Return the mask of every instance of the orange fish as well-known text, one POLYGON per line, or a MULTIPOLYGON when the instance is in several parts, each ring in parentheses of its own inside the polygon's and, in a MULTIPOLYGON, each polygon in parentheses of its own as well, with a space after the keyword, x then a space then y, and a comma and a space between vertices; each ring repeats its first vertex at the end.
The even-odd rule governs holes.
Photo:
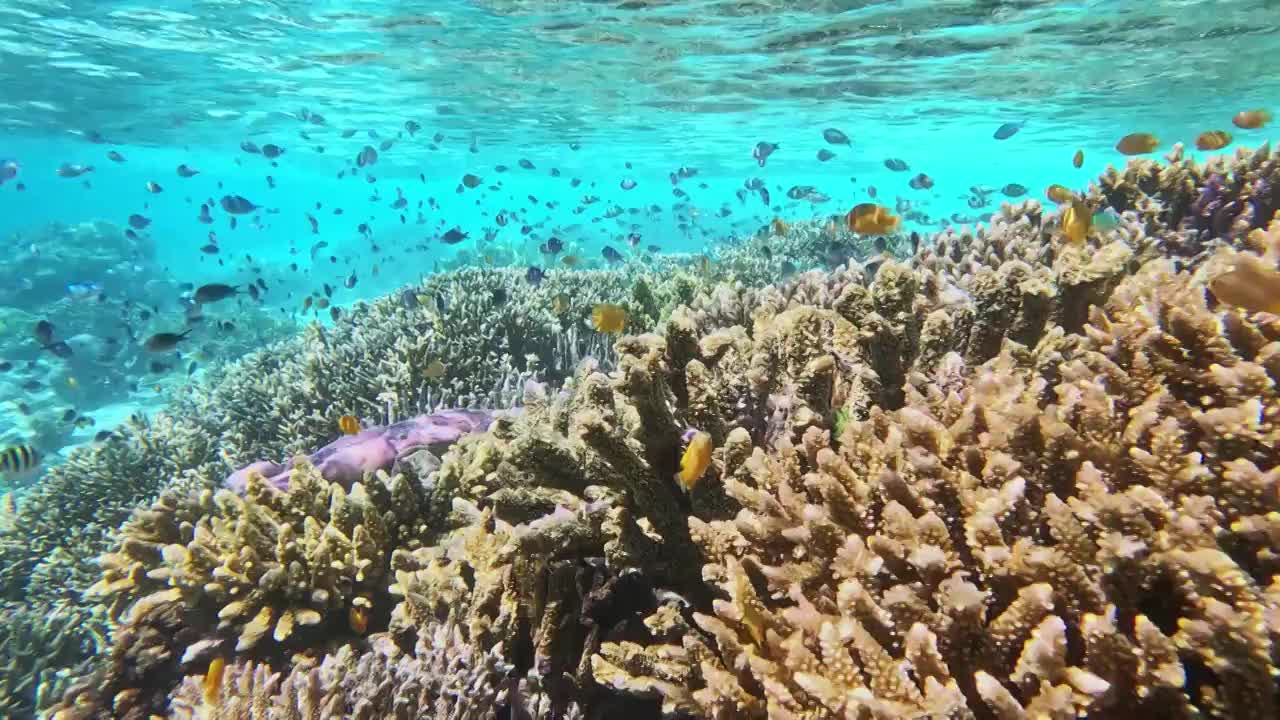
POLYGON ((771 227, 774 234, 778 236, 785 236, 789 231, 789 226, 786 222, 779 218, 774 218, 771 224, 771 227))
POLYGON ((338 421, 339 428, 344 434, 353 435, 360 432, 360 424, 358 419, 351 415, 342 415, 338 421))
POLYGON ((202 683, 202 689, 204 701, 208 705, 213 705, 218 701, 222 686, 222 682, 225 671, 226 663, 225 659, 220 656, 215 658, 210 662, 202 683))
POLYGON ((882 235, 891 233, 898 229, 901 220, 884 207, 873 203, 863 203, 854 207, 846 216, 848 227, 854 232, 861 234, 869 234, 882 235))
POLYGON ((1149 153, 1155 150, 1159 145, 1159 140, 1153 135, 1149 133, 1133 133, 1123 137, 1115 146, 1116 150, 1125 155, 1135 155, 1149 153))
POLYGON ((1232 143, 1232 137, 1228 132, 1218 130, 1204 132, 1198 135, 1195 141, 1196 147, 1202 151, 1209 151, 1221 149, 1232 143))
POLYGON ((707 433, 698 430, 689 442, 681 458, 681 466, 680 471, 677 475, 677 480, 686 493, 691 492, 703 476, 711 462, 713 444, 711 436, 707 433))
POLYGON ((1073 156, 1072 162, 1073 166, 1078 169, 1082 167, 1084 159, 1084 155, 1083 150, 1078 149, 1073 156))
POLYGON ((1265 312, 1273 314, 1280 314, 1280 272, 1256 256, 1244 254, 1236 257, 1232 268, 1214 277, 1209 283, 1209 288, 1221 302, 1252 312, 1265 312))
POLYGON ((1069 189, 1061 185, 1055 184, 1048 187, 1045 193, 1047 198, 1052 201, 1059 204, 1064 204, 1072 201, 1075 196, 1069 189))
POLYGON ((612 334, 621 333, 625 327, 627 319, 626 310, 621 306, 605 303, 594 305, 592 313, 592 321, 595 328, 598 332, 612 334))
POLYGON ((348 618, 350 628, 356 633, 362 635, 367 631, 369 618, 369 614, 368 609, 360 605, 353 604, 349 609, 348 618))
POLYGON ((1239 112, 1234 116, 1232 121, 1235 126, 1242 129, 1260 129, 1272 120, 1272 115, 1269 111, 1258 109, 1239 112))
POLYGON ((1092 214, 1084 203, 1078 199, 1072 199, 1070 205, 1061 214, 1061 226, 1065 235, 1070 242, 1077 244, 1083 243, 1087 237, 1092 223, 1092 214))

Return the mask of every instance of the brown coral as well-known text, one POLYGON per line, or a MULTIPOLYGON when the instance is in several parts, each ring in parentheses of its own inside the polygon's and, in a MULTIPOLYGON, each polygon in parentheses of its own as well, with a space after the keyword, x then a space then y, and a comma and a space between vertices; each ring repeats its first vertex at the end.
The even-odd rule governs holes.
POLYGON ((1276 712, 1277 618, 1275 517, 1279 516, 1280 327, 1270 317, 1211 311, 1197 282, 1157 264, 1120 286, 1106 312, 1094 311, 1087 348, 1070 356, 1054 386, 1004 354, 957 393, 921 381, 908 389, 906 407, 851 424, 834 447, 815 427, 770 452, 758 447, 740 462, 726 463, 724 486, 744 508, 734 520, 690 520, 691 534, 708 558, 703 575, 720 590, 712 613, 692 613, 700 634, 653 633, 664 645, 605 644, 594 662, 599 682, 666 699, 667 707, 706 716, 1018 717, 1267 716, 1276 712))

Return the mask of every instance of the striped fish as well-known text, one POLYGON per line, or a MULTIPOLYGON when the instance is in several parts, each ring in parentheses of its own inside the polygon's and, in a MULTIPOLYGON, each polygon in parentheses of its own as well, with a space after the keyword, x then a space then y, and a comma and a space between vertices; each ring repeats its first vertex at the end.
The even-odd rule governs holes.
POLYGON ((0 453, 0 476, 6 480, 13 480, 30 475, 37 469, 42 459, 40 453, 35 449, 26 445, 17 445, 6 449, 0 453))

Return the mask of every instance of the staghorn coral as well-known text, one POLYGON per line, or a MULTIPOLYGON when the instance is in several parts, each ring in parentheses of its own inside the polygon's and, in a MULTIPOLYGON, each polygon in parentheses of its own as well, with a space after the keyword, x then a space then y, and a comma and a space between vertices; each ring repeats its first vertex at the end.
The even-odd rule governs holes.
POLYGON ((0 626, 0 656, 4 657, 4 665, 0 667, 0 716, 7 717, 33 716, 36 710, 59 698, 71 678, 85 672, 84 659, 106 647, 102 625, 84 611, 66 602, 57 602, 46 606, 32 607, 7 602, 0 605, 0 614, 5 620, 0 626))
POLYGON ((134 603, 153 603, 149 598, 178 598, 197 615, 201 628, 217 628, 204 642, 207 650, 215 639, 234 638, 236 652, 249 650, 269 636, 273 642, 297 646, 317 637, 317 633, 342 631, 352 614, 366 614, 365 622, 351 622, 362 633, 370 613, 378 611, 392 549, 414 547, 422 533, 417 486, 402 473, 390 478, 382 471, 345 491, 342 483, 326 481, 315 468, 302 461, 293 468, 287 493, 275 489, 259 474, 251 474, 244 498, 230 491, 204 491, 194 496, 167 495, 129 521, 121 532, 120 546, 101 558, 103 577, 87 594, 104 600, 114 618, 134 603))
POLYGON ((1264 227, 1280 208, 1280 160, 1266 143, 1256 149, 1238 148, 1233 155, 1216 155, 1201 163, 1192 158, 1183 158, 1182 145, 1177 145, 1164 162, 1132 158, 1122 170, 1110 167, 1089 190, 1089 199, 1093 204, 1109 206, 1120 212, 1133 211, 1151 240, 1151 246, 1161 254, 1187 258, 1198 256, 1217 239, 1238 246, 1252 229, 1264 227))
MULTIPOLYGON (((702 574, 720 592, 711 612, 692 612, 691 622, 669 608, 650 617, 651 643, 605 643, 592 663, 601 684, 663 699, 665 710, 703 717, 1164 717, 1270 716, 1280 710, 1274 682, 1279 634, 1274 517, 1280 516, 1280 390, 1280 326, 1270 317, 1207 308, 1202 284, 1158 262, 1119 286, 1106 310, 1095 309, 1085 345, 1067 359, 1054 386, 1004 353, 956 392, 917 378, 902 409, 849 424, 836 447, 815 427, 775 448, 727 454, 723 485, 744 509, 732 520, 690 519, 691 535, 709 560, 702 574)), ((736 429, 729 442, 747 448, 748 434, 736 429)))
POLYGON ((457 720, 483 720, 495 718, 508 701, 504 676, 508 668, 501 660, 501 646, 484 652, 467 642, 457 625, 442 624, 432 634, 421 637, 411 653, 404 652, 386 635, 369 638, 370 650, 361 652, 346 644, 318 662, 303 662, 285 673, 273 672, 268 665, 246 661, 228 666, 217 683, 206 683, 205 675, 187 676, 171 696, 172 717, 179 719, 228 720, 347 720, 430 717, 457 720))

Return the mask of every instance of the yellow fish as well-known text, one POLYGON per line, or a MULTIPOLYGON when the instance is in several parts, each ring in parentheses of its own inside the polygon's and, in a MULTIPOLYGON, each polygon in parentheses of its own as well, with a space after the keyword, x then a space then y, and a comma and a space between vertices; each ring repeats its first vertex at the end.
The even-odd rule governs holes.
POLYGON ((569 296, 564 293, 559 293, 552 299, 552 308, 554 313, 558 315, 562 315, 570 309, 571 304, 569 296))
POLYGON ((882 235, 891 233, 897 230, 901 221, 898 217, 893 215, 886 207, 872 203, 863 203, 856 206, 847 214, 846 219, 850 230, 856 233, 863 234, 882 235))
POLYGON ((698 431, 689 442, 681 458, 681 467, 677 477, 679 483, 686 493, 692 492, 705 473, 711 462, 713 447, 712 437, 706 432, 698 431))
POLYGON ((446 373, 447 368, 438 358, 429 363, 424 373, 429 379, 437 380, 443 377, 446 373))
POLYGON ((771 224, 771 228, 774 234, 778 236, 785 236, 789 231, 789 225, 780 218, 774 218, 771 224))
POLYGON ((342 415, 338 421, 339 428, 344 434, 351 435, 359 433, 361 428, 358 419, 351 415, 342 415))
POLYGON ((1135 155, 1149 153, 1155 150, 1159 145, 1159 139, 1150 133, 1132 133, 1123 137, 1115 146, 1116 150, 1125 155, 1135 155))
POLYGON ((1084 159, 1084 155, 1083 150, 1079 149, 1078 148, 1073 157, 1072 161, 1073 167, 1078 169, 1082 167, 1084 159))
POLYGON ((1210 280, 1209 287, 1218 301, 1252 312, 1265 312, 1273 314, 1280 314, 1280 272, 1256 256, 1243 254, 1235 258, 1231 268, 1210 280))
POLYGON ((223 657, 217 656, 210 662, 202 683, 203 698, 207 705, 213 705, 218 702, 225 670, 226 662, 223 657))
POLYGON ((1077 244, 1083 243, 1088 236, 1092 221, 1092 214, 1084 203, 1078 199, 1073 199, 1069 207, 1065 208, 1061 215, 1061 226, 1065 235, 1070 242, 1077 244))
POLYGON ((1055 184, 1048 187, 1045 194, 1048 199, 1059 204, 1064 204, 1070 202, 1074 199, 1074 194, 1067 188, 1061 185, 1055 184))
POLYGON ((1234 116, 1232 121, 1235 126, 1242 129, 1258 129, 1264 126, 1272 120, 1272 114, 1268 111, 1259 109, 1239 112, 1234 116))
POLYGON ((624 330, 627 319, 627 314, 625 308, 614 304, 602 303, 594 306, 592 312, 592 324, 598 332, 613 334, 620 333, 624 330))
POLYGON ((1205 131, 1196 137, 1195 143, 1198 150, 1205 151, 1209 151, 1222 149, 1232 142, 1232 136, 1226 132, 1221 130, 1205 131))

